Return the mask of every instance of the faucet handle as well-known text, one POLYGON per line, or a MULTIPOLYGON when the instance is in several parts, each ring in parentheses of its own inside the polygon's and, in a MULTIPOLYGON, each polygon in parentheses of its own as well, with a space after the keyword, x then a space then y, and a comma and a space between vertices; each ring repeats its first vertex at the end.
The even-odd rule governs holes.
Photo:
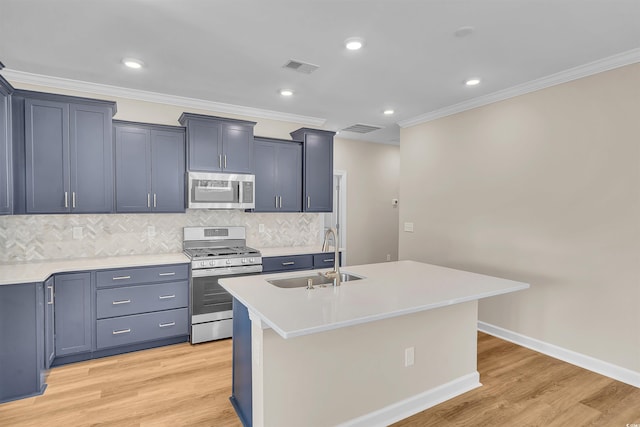
POLYGON ((307 281, 307 288, 308 290, 312 290, 316 288, 313 287, 313 280, 312 278, 308 278, 307 281))

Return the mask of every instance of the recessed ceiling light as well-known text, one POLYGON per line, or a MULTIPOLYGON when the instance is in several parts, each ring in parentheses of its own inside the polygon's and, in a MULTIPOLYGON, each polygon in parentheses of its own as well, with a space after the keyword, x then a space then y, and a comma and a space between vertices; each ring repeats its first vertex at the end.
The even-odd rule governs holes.
POLYGON ((293 91, 289 89, 283 89, 279 91, 280 95, 287 97, 291 96, 293 95, 293 91))
POLYGON ((454 33, 455 36, 460 38, 469 36, 470 35, 475 31, 475 28, 471 26, 465 26, 458 28, 454 33))
POLYGON ((364 39, 357 37, 352 37, 345 40, 345 47, 349 50, 357 50, 361 49, 364 45, 364 39))
POLYGON ((396 112, 392 109, 387 109, 383 111, 383 114, 386 115, 392 115, 396 112))
POLYGON ((140 69, 144 66, 143 62, 137 59, 133 58, 124 58, 122 61, 123 64, 129 68, 136 69, 140 69))
POLYGON ((472 78, 465 81, 465 85, 470 86, 474 86, 479 84, 480 83, 480 79, 478 78, 472 78))

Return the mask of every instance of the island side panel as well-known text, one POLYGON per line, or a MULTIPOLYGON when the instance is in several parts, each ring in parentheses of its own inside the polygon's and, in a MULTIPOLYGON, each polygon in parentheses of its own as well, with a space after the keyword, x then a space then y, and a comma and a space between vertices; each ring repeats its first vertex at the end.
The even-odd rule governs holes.
MULTIPOLYGON (((423 400, 418 410, 415 402, 435 388, 468 377, 478 378, 477 367, 477 301, 464 303, 286 340, 270 329, 262 329, 257 321, 252 326, 254 351, 253 368, 253 426, 337 425, 382 410, 391 421, 393 409, 389 405, 412 401, 412 413, 402 415, 407 416, 433 405, 423 400), (413 366, 405 367, 405 348, 414 347, 415 361, 413 366)), ((475 379, 473 387, 480 384, 475 379)))
POLYGON ((237 414, 245 426, 251 425, 252 415, 252 361, 251 324, 247 308, 235 298, 233 300, 233 339, 232 344, 233 350, 232 367, 232 394, 230 400, 237 414))

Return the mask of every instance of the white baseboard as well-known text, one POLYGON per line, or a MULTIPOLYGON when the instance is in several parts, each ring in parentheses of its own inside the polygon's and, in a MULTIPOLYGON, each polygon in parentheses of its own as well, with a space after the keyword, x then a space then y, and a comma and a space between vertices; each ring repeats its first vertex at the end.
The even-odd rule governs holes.
POLYGON ((478 321, 478 330, 505 340, 533 350, 566 362, 636 387, 640 388, 640 373, 579 353, 551 344, 496 326, 484 322, 478 321))
POLYGON ((452 398, 474 389, 482 385, 479 381, 479 373, 476 371, 434 388, 404 400, 370 413, 348 421, 339 425, 339 427, 372 427, 379 426, 383 427, 411 416, 452 398))

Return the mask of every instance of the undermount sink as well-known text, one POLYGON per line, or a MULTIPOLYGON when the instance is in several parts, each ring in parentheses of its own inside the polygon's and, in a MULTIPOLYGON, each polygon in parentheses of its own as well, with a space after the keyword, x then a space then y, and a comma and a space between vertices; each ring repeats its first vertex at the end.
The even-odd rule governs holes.
MULTIPOLYGON (((308 287, 308 280, 311 279, 313 286, 322 285, 333 285, 333 280, 317 273, 316 274, 303 276, 268 280, 269 283, 280 288, 289 288, 308 287)), ((340 273, 341 278, 341 282, 345 282, 363 279, 363 277, 354 275, 350 273, 340 273)))

